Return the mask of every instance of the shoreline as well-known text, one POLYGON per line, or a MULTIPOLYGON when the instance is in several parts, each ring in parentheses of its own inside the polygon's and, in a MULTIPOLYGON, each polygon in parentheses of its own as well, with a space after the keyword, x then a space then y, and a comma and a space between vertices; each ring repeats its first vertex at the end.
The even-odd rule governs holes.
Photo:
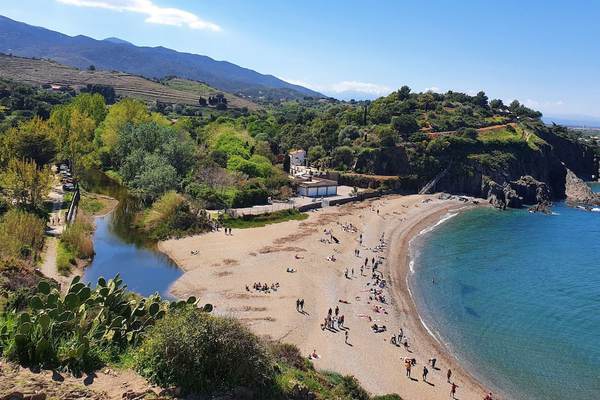
POLYGON ((316 368, 354 375, 368 391, 374 394, 396 393, 409 400, 447 398, 449 390, 445 375, 447 367, 453 370, 453 379, 459 386, 458 397, 464 400, 481 399, 487 392, 483 384, 473 376, 449 349, 428 331, 418 312, 407 280, 410 273, 410 242, 426 230, 439 225, 445 215, 478 206, 451 200, 440 200, 431 194, 430 195, 392 196, 336 207, 330 207, 310 214, 309 219, 301 222, 291 221, 260 228, 238 229, 231 238, 219 232, 159 242, 157 248, 177 264, 184 273, 170 287, 169 292, 175 297, 196 296, 203 302, 212 302, 217 313, 238 318, 258 334, 295 344, 306 355, 316 348, 322 357, 314 362, 316 368), (389 245, 379 254, 385 256, 382 271, 389 284, 387 290, 392 300, 382 304, 386 308, 385 315, 372 313, 376 303, 365 298, 365 277, 360 276, 344 279, 344 269, 356 265, 357 259, 351 252, 357 245, 357 233, 338 232, 340 222, 355 224, 367 239, 361 250, 371 258, 369 245, 384 232, 389 245), (319 327, 322 311, 337 304, 346 311, 352 347, 343 347, 343 336, 323 332, 319 327), (429 371, 430 386, 404 379, 402 358, 407 356, 418 358, 417 371, 432 357, 437 358, 439 369, 429 371), (263 295, 242 289, 253 280, 263 281, 264 275, 281 283, 281 294, 263 295), (410 353, 389 344, 389 336, 401 327, 409 339, 410 353), (323 229, 333 229, 341 244, 319 244, 323 229), (369 328, 371 323, 364 321, 366 316, 389 327, 387 333, 375 334, 369 328), (307 316, 294 312, 293 303, 296 297, 306 298, 307 316), (284 273, 287 266, 296 267, 298 274, 284 273), (339 259, 333 263, 323 260, 332 253, 339 259), (375 208, 382 210, 381 215, 373 213, 375 208))
POLYGON ((390 268, 388 272, 392 285, 392 294, 396 304, 402 302, 408 305, 410 312, 406 313, 411 325, 436 351, 438 355, 438 361, 448 366, 454 374, 458 373, 464 377, 468 384, 478 388, 485 394, 489 389, 485 386, 462 364, 457 356, 425 322, 419 312, 409 280, 411 274, 417 274, 418 270, 414 269, 415 257, 412 247, 417 240, 423 240, 421 236, 431 232, 446 221, 460 213, 478 206, 463 206, 458 208, 448 207, 425 216, 408 230, 395 235, 395 239, 401 244, 397 249, 390 249, 390 259, 396 260, 396 268, 390 268), (446 218, 449 214, 453 216, 446 218))
POLYGON ((440 354, 444 354, 449 358, 448 362, 455 365, 457 370, 460 369, 470 379, 471 383, 482 388, 486 394, 489 390, 494 394, 494 398, 506 399, 510 399, 512 395, 490 382, 485 383, 486 378, 473 372, 476 362, 469 362, 460 359, 456 353, 451 347, 452 343, 446 342, 440 333, 436 330, 429 327, 422 316, 425 311, 419 312, 419 307, 416 303, 415 297, 409 280, 411 276, 419 272, 412 267, 416 264, 416 255, 414 248, 419 242, 425 240, 422 236, 430 233, 442 224, 463 212, 472 210, 478 207, 490 207, 485 205, 474 206, 474 204, 456 209, 449 209, 445 214, 440 215, 436 223, 427 226, 408 241, 408 248, 409 270, 406 272, 405 279, 406 288, 415 310, 415 314, 418 318, 419 322, 425 332, 432 339, 432 345, 440 348, 440 354))

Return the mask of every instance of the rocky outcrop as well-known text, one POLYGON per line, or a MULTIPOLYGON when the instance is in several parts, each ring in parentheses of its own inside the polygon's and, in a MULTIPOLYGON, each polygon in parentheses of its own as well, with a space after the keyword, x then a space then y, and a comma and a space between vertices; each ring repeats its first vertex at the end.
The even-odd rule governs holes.
POLYGON ((551 203, 551 191, 545 183, 537 180, 530 176, 523 176, 517 180, 500 184, 492 180, 488 176, 484 181, 484 191, 488 200, 493 206, 501 209, 512 208, 520 208, 526 205, 538 205, 545 204, 547 208, 551 203))
POLYGON ((552 197, 550 189, 546 183, 539 181, 532 177, 527 175, 522 177, 515 181, 510 182, 510 185, 521 199, 523 204, 532 204, 549 203, 552 197))
POLYGON ((543 213, 549 215, 552 213, 551 208, 551 203, 549 202, 542 202, 530 207, 529 207, 528 211, 536 213, 543 213))
POLYGON ((576 205, 581 205, 596 206, 600 205, 600 194, 594 193, 590 187, 581 179, 574 174, 568 167, 565 180, 565 187, 566 201, 571 204, 576 205))

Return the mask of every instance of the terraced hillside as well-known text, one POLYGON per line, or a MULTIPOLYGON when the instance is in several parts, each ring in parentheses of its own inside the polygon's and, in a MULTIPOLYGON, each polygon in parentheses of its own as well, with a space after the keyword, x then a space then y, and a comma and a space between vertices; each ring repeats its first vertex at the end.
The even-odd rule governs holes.
MULTIPOLYGON (((161 81, 161 82, 165 86, 178 91, 190 93, 197 97, 203 97, 207 99, 209 97, 222 92, 202 82, 179 78, 172 78, 161 81)), ((246 107, 251 110, 258 108, 257 104, 250 101, 231 94, 226 94, 229 106, 236 108, 246 107)))
POLYGON ((251 110, 258 108, 256 104, 228 93, 224 93, 199 82, 185 81, 189 87, 202 87, 203 91, 191 90, 182 90, 178 86, 168 86, 134 75, 113 71, 97 71, 80 70, 48 60, 31 59, 4 55, 0 55, 0 77, 34 85, 55 84, 68 86, 78 89, 88 84, 98 84, 112 86, 119 96, 136 98, 146 101, 159 101, 167 103, 175 103, 198 106, 199 97, 205 93, 223 93, 227 99, 230 108, 240 108, 245 107, 251 110))

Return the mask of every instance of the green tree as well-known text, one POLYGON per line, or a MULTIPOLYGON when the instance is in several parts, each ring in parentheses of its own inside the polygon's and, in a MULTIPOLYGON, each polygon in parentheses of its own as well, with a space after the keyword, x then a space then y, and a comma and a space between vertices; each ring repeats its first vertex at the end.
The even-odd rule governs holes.
POLYGON ((42 209, 43 202, 50 189, 52 180, 51 170, 47 167, 38 168, 36 162, 32 160, 20 159, 11 159, 8 163, 7 169, 0 174, 0 182, 5 191, 12 200, 19 206, 40 210, 42 209))
POLYGON ((401 115, 399 116, 392 117, 391 124, 394 130, 404 137, 407 138, 410 134, 419 131, 419 126, 415 118, 410 115, 401 115))
POLYGON ((50 163, 54 158, 56 154, 56 147, 55 142, 47 122, 37 117, 20 123, 17 128, 10 128, 2 139, 2 158, 6 161, 11 158, 20 158, 33 160, 40 166, 50 163))
POLYGON ((347 146, 342 146, 335 148, 332 155, 334 164, 339 168, 346 170, 352 168, 354 157, 354 152, 351 147, 347 146))
POLYGON ((476 94, 476 95, 473 99, 473 103, 478 106, 483 108, 487 108, 488 106, 488 98, 485 93, 486 92, 481 91, 476 94))
POLYGON ((410 95, 411 90, 408 86, 404 85, 397 91, 397 98, 402 101, 408 99, 410 95))
POLYGON ((309 164, 312 164, 324 158, 326 155, 325 149, 321 145, 317 145, 309 148, 307 155, 309 164))
POLYGON ((128 124, 139 124, 144 122, 148 122, 152 120, 152 116, 143 102, 133 99, 127 98, 112 106, 99 128, 99 138, 102 144, 107 147, 109 153, 119 140, 119 132, 128 124))

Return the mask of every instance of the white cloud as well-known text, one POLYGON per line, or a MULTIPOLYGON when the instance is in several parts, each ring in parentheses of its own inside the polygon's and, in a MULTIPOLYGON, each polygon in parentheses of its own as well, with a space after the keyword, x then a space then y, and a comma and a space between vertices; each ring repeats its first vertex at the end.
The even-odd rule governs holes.
POLYGON ((370 94, 375 95, 381 95, 390 93, 392 91, 389 87, 382 85, 371 83, 355 81, 343 81, 331 85, 331 90, 336 93, 350 92, 354 92, 370 94))
POLYGON ((548 109, 559 108, 565 104, 562 100, 552 101, 539 101, 531 99, 527 99, 524 103, 525 106, 535 109, 538 108, 548 109))
POLYGON ((362 94, 379 96, 389 94, 393 90, 386 86, 374 83, 355 81, 343 81, 335 83, 325 84, 321 85, 317 84, 313 84, 300 80, 281 78, 286 82, 305 87, 319 92, 339 94, 348 93, 360 93, 362 94))
POLYGON ((432 86, 432 87, 425 88, 425 90, 423 91, 428 92, 440 93, 442 92, 440 88, 436 86, 432 86))
POLYGON ((192 29, 205 30, 216 32, 222 31, 220 26, 212 22, 204 20, 192 13, 187 11, 175 8, 161 7, 154 4, 152 0, 55 0, 61 3, 81 7, 99 8, 121 12, 129 12, 142 14, 146 16, 145 22, 164 25, 181 26, 186 26, 192 29))

